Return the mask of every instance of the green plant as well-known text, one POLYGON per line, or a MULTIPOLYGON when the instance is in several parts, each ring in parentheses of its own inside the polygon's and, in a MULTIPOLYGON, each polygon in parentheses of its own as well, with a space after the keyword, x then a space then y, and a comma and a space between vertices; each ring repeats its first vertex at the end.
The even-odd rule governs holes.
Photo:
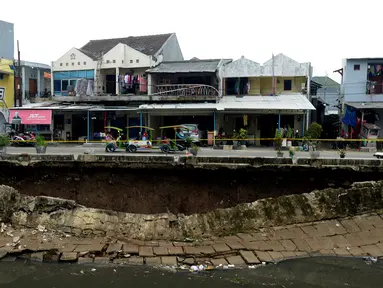
POLYGON ((342 149, 341 148, 338 152, 341 158, 344 158, 346 155, 346 150, 342 149))
POLYGON ((35 139, 36 143, 36 146, 42 147, 44 146, 48 146, 48 144, 45 139, 45 138, 41 136, 37 136, 35 139))
POLYGON ((288 129, 286 134, 286 138, 291 139, 294 137, 294 133, 293 129, 289 126, 288 125, 288 129))
POLYGON ((306 132, 306 136, 311 138, 312 139, 319 139, 321 137, 323 130, 321 125, 315 122, 313 122, 306 132))
POLYGON ((241 128, 237 134, 237 138, 238 137, 237 139, 242 139, 243 140, 247 138, 247 130, 242 128, 241 128))
POLYGON ((201 150, 200 149, 200 147, 194 143, 192 143, 191 146, 191 148, 197 151, 201 150))
POLYGON ((282 146, 283 141, 282 136, 282 131, 278 129, 276 129, 275 136, 274 145, 275 143, 275 149, 278 151, 280 151, 282 146))
POLYGON ((8 137, 5 135, 0 135, 0 147, 4 147, 9 145, 10 142, 8 137))
POLYGON ((289 155, 292 159, 293 158, 295 154, 295 150, 294 149, 290 149, 289 151, 289 155))

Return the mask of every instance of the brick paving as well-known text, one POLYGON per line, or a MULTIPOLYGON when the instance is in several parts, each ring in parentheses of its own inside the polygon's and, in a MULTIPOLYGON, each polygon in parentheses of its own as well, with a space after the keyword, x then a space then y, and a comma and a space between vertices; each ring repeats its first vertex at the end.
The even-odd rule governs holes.
POLYGON ((331 256, 354 257, 368 256, 383 257, 383 214, 375 214, 361 215, 349 218, 291 225, 284 227, 267 228, 245 233, 207 240, 191 242, 153 241, 142 241, 123 238, 112 239, 114 237, 95 239, 70 238, 54 237, 48 238, 42 233, 21 235, 20 245, 11 245, 14 238, 4 233, 0 234, 0 259, 4 260, 24 253, 29 254, 32 261, 56 262, 61 261, 102 264, 113 263, 117 265, 166 265, 171 266, 184 264, 189 265, 210 263, 215 266, 232 264, 238 266, 259 264, 263 262, 269 263, 299 257, 331 256))

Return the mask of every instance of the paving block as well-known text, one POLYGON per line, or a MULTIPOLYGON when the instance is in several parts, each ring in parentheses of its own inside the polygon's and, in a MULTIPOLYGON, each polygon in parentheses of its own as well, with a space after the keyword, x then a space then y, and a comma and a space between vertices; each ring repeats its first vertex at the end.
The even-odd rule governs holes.
POLYGON ((335 250, 329 249, 327 250, 320 250, 319 253, 323 256, 334 256, 336 255, 334 251, 335 250))
POLYGON ((107 264, 111 262, 110 258, 108 257, 95 257, 94 259, 94 263, 97 264, 107 264))
POLYGON ((227 241, 226 242, 227 246, 228 246, 233 250, 240 250, 245 249, 244 245, 239 242, 240 241, 229 240, 227 241))
POLYGON ((224 239, 226 241, 232 241, 237 242, 241 240, 238 236, 233 235, 231 236, 225 236, 224 239))
POLYGON ((251 242, 251 241, 255 241, 255 240, 251 234, 244 233, 241 233, 237 234, 237 237, 244 241, 251 242))
POLYGON ((366 217, 369 222, 376 228, 383 228, 383 220, 380 216, 376 215, 371 215, 373 216, 368 216, 366 217))
POLYGON ((344 236, 346 240, 349 244, 351 246, 357 247, 358 246, 363 245, 363 241, 361 237, 357 234, 360 232, 356 232, 358 233, 353 233, 344 235, 344 236))
POLYGON ((101 253, 104 249, 106 245, 107 244, 101 243, 96 243, 94 244, 79 245, 75 248, 74 252, 84 252, 97 253, 101 253))
POLYGON ((349 246, 350 246, 350 244, 347 240, 343 235, 334 235, 336 236, 332 236, 329 238, 334 245, 334 248, 345 248, 349 246))
POLYGON ((188 246, 184 246, 183 249, 185 253, 185 254, 190 255, 201 255, 201 253, 199 249, 200 248, 188 246))
POLYGON ((226 265, 229 263, 225 260, 227 259, 222 258, 220 259, 211 259, 212 264, 217 267, 218 266, 223 265, 221 266, 226 265))
POLYGON ((254 251, 259 260, 263 262, 273 262, 273 260, 268 252, 260 251, 254 251))
POLYGON ((78 253, 74 252, 63 252, 60 257, 60 261, 70 262, 75 261, 77 261, 78 257, 78 253))
POLYGON ((196 248, 200 251, 200 253, 203 255, 208 255, 215 254, 215 251, 212 246, 201 246, 196 248))
POLYGON ((311 238, 318 237, 319 235, 319 234, 316 228, 312 225, 308 225, 306 226, 302 226, 300 227, 305 234, 309 237, 311 238))
POLYGON ((259 259, 256 257, 252 251, 246 251, 242 250, 241 249, 240 254, 247 264, 251 265, 255 264, 259 264, 261 263, 259 259))
POLYGON ((258 232, 250 234, 253 236, 253 240, 251 241, 266 241, 270 239, 268 238, 266 233, 261 232, 258 232))
POLYGON ((215 244, 213 245, 213 249, 218 253, 222 253, 231 251, 231 250, 225 243, 221 243, 219 244, 215 244))
POLYGON ((331 227, 326 223, 324 222, 325 223, 320 223, 314 224, 314 226, 316 229, 318 234, 316 234, 320 237, 335 235, 335 232, 329 228, 331 227))
POLYGON ((350 233, 360 232, 361 230, 357 224, 351 219, 344 219, 346 220, 341 220, 340 223, 346 230, 349 234, 350 233))
POLYGON ((179 264, 177 262, 177 257, 171 256, 164 256, 160 258, 162 259, 161 260, 163 265, 167 265, 171 266, 179 264))
POLYGON ((293 258, 297 257, 296 256, 295 252, 293 251, 282 251, 281 254, 283 255, 284 259, 293 258))
POLYGON ((158 243, 160 247, 174 247, 173 243, 171 242, 163 241, 159 241, 158 243))
POLYGON ((350 249, 349 251, 351 255, 356 257, 357 256, 367 256, 367 253, 363 251, 360 247, 349 247, 350 249))
POLYGON ((293 241, 288 239, 286 240, 279 240, 279 242, 285 249, 285 250, 289 251, 293 251, 297 249, 296 245, 292 242, 293 241))
POLYGON ((279 241, 275 240, 271 241, 265 241, 265 249, 258 249, 260 250, 277 251, 277 252, 286 250, 279 241))
POLYGON ((159 257, 146 257, 145 260, 146 265, 153 265, 151 266, 157 265, 161 265, 161 258, 159 257))
POLYGON ((109 244, 106 251, 107 254, 112 254, 123 250, 122 249, 123 244, 119 243, 112 243, 114 244, 109 244))
MULTIPOLYGON (((58 251, 61 252, 73 252, 76 248, 79 245, 75 244, 69 243, 64 243, 64 244, 59 247, 58 246, 58 251)), ((39 248, 40 252, 42 250, 52 250, 56 248, 52 243, 43 243, 39 248), (46 247, 45 248, 43 244, 45 244, 46 247)))
POLYGON ((36 253, 32 253, 30 257, 30 259, 31 261, 42 262, 44 261, 44 253, 42 252, 38 252, 36 253))
POLYGON ((183 247, 168 247, 169 256, 170 255, 178 256, 180 255, 184 255, 185 253, 183 249, 183 247))
POLYGON ((242 257, 240 256, 229 256, 231 257, 226 257, 227 262, 230 264, 240 266, 244 266, 246 264, 242 257))
POLYGON ((269 254, 272 259, 276 262, 284 259, 284 258, 281 252, 274 251, 270 251, 269 254))
POLYGON ((124 253, 134 255, 138 255, 139 253, 139 246, 134 244, 123 244, 123 248, 122 249, 124 253))
POLYGON ((184 259, 183 261, 180 261, 178 258, 177 261, 187 265, 194 265, 195 263, 195 259, 193 258, 188 258, 184 259))
POLYGON ((337 256, 351 256, 351 254, 347 248, 335 248, 334 251, 337 256))
POLYGON ((169 255, 168 248, 166 247, 161 246, 159 247, 153 247, 153 253, 158 256, 165 256, 169 255))
POLYGON ((129 259, 130 258, 117 258, 119 259, 114 259, 113 262, 113 264, 122 265, 126 265, 130 264, 129 259))
POLYGON ((79 259, 78 257, 78 262, 76 263, 81 264, 90 264, 94 262, 94 259, 93 258, 85 257, 80 257, 79 259))
POLYGON ((134 265, 143 265, 144 263, 144 258, 142 257, 136 256, 135 256, 128 258, 128 260, 129 264, 134 265))
POLYGON ((354 219, 353 220, 362 231, 369 231, 374 229, 374 227, 370 221, 364 216, 356 216, 352 218, 354 219))
POLYGON ((377 245, 365 245, 367 246, 362 246, 360 247, 366 254, 370 256, 377 257, 383 256, 383 253, 377 245))
POLYGON ((144 246, 140 246, 139 249, 139 256, 144 257, 154 257, 153 248, 153 247, 144 246))

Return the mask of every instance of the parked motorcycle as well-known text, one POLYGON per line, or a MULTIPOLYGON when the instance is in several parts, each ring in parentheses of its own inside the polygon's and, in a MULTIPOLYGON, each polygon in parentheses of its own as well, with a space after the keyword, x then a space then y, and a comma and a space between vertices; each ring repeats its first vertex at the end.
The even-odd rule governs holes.
POLYGON ((31 147, 35 146, 35 134, 31 132, 26 132, 28 133, 20 133, 12 137, 11 140, 13 140, 12 145, 15 146, 20 147, 33 146, 31 147))

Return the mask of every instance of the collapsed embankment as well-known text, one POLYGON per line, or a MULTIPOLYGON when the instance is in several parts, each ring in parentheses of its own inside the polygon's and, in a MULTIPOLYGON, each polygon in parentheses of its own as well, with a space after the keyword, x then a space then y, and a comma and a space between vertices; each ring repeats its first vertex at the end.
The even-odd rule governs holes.
POLYGON ((229 208, 244 203, 250 203, 260 199, 305 193, 328 188, 348 188, 353 182, 374 181, 381 180, 383 168, 379 160, 321 159, 314 161, 307 159, 298 159, 298 164, 292 165, 291 159, 253 158, 249 157, 203 157, 193 158, 166 156, 137 156, 131 157, 121 156, 79 155, 76 160, 73 155, 8 155, 0 157, 0 184, 11 186, 23 194, 33 196, 49 196, 73 200, 83 206, 129 213, 151 214, 164 213, 183 214, 188 215, 207 212, 220 208, 229 208))

